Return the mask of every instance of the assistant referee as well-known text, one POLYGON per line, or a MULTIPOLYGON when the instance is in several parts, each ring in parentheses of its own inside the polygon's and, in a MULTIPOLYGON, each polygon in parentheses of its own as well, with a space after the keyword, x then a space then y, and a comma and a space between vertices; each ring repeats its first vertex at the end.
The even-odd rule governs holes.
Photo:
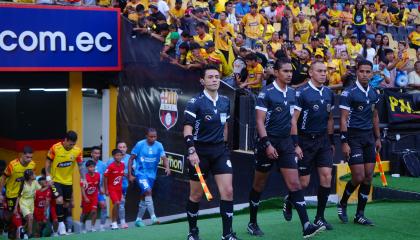
POLYGON ((189 100, 185 110, 184 133, 185 144, 188 150, 190 186, 190 193, 187 205, 187 216, 189 224, 189 234, 186 240, 199 240, 199 230, 197 226, 199 203, 203 195, 203 190, 194 167, 195 164, 199 164, 204 178, 206 178, 210 172, 213 174, 220 193, 220 213, 222 218, 223 230, 222 240, 237 240, 236 234, 232 230, 233 207, 232 165, 229 159, 229 152, 225 145, 227 138, 228 126, 227 122, 230 117, 230 100, 225 96, 219 95, 218 91, 220 84, 220 72, 216 66, 209 65, 203 68, 200 81, 205 90, 189 100))

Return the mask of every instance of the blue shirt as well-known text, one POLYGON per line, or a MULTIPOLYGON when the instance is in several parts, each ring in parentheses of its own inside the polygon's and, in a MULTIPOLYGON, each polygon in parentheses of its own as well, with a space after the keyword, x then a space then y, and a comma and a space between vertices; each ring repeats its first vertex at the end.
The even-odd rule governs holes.
POLYGON ((242 3, 240 2, 236 4, 235 9, 235 14, 243 16, 248 13, 250 12, 250 5, 247 3, 246 5, 242 5, 242 3))
POLYGON ((163 146, 160 142, 156 141, 151 145, 149 145, 146 139, 145 139, 136 143, 135 147, 132 150, 131 154, 137 157, 135 159, 136 162, 135 175, 145 175, 151 178, 155 179, 156 177, 157 168, 161 158, 162 157, 166 156, 163 146))
POLYGON ((296 102, 295 109, 301 112, 298 121, 298 133, 319 134, 326 133, 327 129, 328 121, 331 111, 334 105, 334 95, 332 91, 327 87, 323 86, 319 89, 313 85, 311 81, 309 81, 297 90, 296 95, 296 102))
POLYGON ((348 110, 349 114, 347 123, 347 127, 362 130, 371 130, 373 127, 373 113, 376 105, 379 101, 379 96, 370 86, 365 90, 357 80, 352 86, 345 89, 342 93, 340 97, 340 103, 339 107, 342 109, 348 110))
POLYGON ((230 117, 230 100, 226 96, 218 95, 217 96, 215 101, 204 91, 188 101, 184 114, 185 120, 183 125, 191 125, 193 128, 193 137, 195 142, 208 143, 220 143, 224 141, 224 127, 227 121, 230 117))
POLYGON ((263 88, 257 98, 256 109, 266 112, 265 126, 268 136, 277 137, 282 137, 290 135, 291 124, 291 120, 294 109, 295 101, 295 90, 289 87, 287 87, 285 91, 281 90, 277 83, 273 81, 273 83, 263 88))

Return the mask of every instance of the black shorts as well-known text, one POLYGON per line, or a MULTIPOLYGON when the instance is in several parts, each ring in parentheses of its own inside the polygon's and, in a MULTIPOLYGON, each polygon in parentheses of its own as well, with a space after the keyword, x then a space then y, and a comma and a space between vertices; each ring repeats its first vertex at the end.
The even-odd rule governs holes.
POLYGON ((327 134, 316 135, 306 134, 304 135, 299 135, 299 145, 302 150, 303 154, 303 158, 298 161, 298 165, 299 175, 303 176, 310 175, 314 166, 318 168, 323 167, 327 167, 332 168, 333 164, 333 158, 331 145, 327 134))
POLYGON ((278 170, 281 168, 286 168, 297 169, 297 160, 293 143, 292 138, 289 136, 282 138, 273 138, 269 137, 270 142, 277 151, 279 157, 274 160, 267 157, 266 153, 266 149, 259 140, 258 144, 257 142, 257 147, 255 153, 256 158, 255 167, 256 171, 263 172, 269 172, 271 169, 273 164, 276 163, 278 170))
POLYGON ((350 157, 348 161, 349 166, 350 165, 370 163, 375 163, 376 152, 375 147, 375 140, 374 135, 372 130, 360 130, 348 129, 348 142, 350 149, 350 157))
POLYGON ((6 203, 7 211, 9 212, 13 212, 16 205, 17 198, 6 198, 6 203))
POLYGON ((66 185, 59 183, 54 182, 52 189, 53 197, 56 198, 62 196, 64 201, 68 201, 69 202, 71 201, 73 192, 72 185, 66 185))
MULTIPOLYGON (((201 170, 203 177, 206 178, 210 172, 214 175, 225 174, 231 174, 233 173, 232 169, 232 165, 230 159, 229 151, 230 150, 226 149, 224 142, 219 144, 196 144, 195 148, 200 160, 199 166, 201 170)), ((195 181, 199 181, 199 179, 194 166, 189 163, 189 176, 190 180, 195 181)))

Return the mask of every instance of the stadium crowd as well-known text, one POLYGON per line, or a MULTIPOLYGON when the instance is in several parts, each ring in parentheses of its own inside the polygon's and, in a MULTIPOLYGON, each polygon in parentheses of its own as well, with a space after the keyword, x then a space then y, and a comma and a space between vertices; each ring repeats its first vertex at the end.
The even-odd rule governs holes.
POLYGON ((355 67, 360 59, 366 59, 374 64, 374 75, 369 84, 375 88, 406 87, 419 88, 420 80, 420 66, 416 61, 420 59, 420 25, 417 2, 393 0, 387 3, 380 1, 361 2, 313 1, 306 3, 298 1, 260 1, 256 0, 226 1, 188 1, 176 0, 174 6, 170 7, 163 0, 147 4, 138 0, 130 0, 122 11, 134 25, 132 37, 148 35, 162 42, 161 59, 186 69, 202 68, 206 64, 215 64, 219 65, 225 81, 238 88, 245 88, 257 93, 263 86, 269 84, 274 79, 272 66, 276 59, 287 57, 292 61, 294 73, 291 85, 296 88, 303 85, 308 79, 308 71, 310 63, 315 60, 324 61, 328 68, 328 86, 338 91, 344 87, 351 85, 355 80, 355 67))

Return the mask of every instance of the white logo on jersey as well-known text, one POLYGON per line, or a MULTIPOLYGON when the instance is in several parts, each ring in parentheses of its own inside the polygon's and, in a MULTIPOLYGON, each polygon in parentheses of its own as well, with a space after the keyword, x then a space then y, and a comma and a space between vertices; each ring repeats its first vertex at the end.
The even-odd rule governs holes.
POLYGON ((230 160, 228 160, 227 159, 226 164, 229 168, 232 168, 232 165, 230 160))
POLYGON ((113 185, 117 185, 121 182, 122 176, 119 176, 115 178, 113 182, 113 185))

